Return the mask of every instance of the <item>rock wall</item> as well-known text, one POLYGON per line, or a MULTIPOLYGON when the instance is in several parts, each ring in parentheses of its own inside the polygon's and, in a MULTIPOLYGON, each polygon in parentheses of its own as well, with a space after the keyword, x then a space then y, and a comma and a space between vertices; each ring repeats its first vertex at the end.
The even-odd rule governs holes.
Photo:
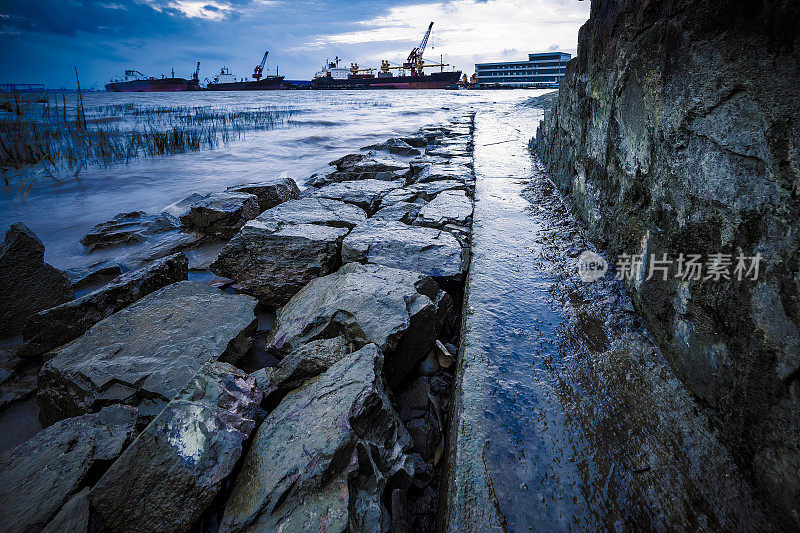
POLYGON ((788 527, 800 525, 800 333, 800 257, 800 6, 797 2, 718 0, 689 1, 593 0, 590 18, 580 31, 577 57, 568 64, 556 107, 547 113, 532 144, 560 188, 571 194, 593 237, 615 254, 644 254, 642 270, 626 282, 635 304, 680 377, 707 408, 711 418, 763 500, 777 512, 788 527), (660 273, 647 280, 649 269, 664 252, 674 260, 681 254, 732 254, 731 279, 682 279, 673 264, 665 282, 660 273), (737 255, 762 257, 758 279, 736 280, 737 255))

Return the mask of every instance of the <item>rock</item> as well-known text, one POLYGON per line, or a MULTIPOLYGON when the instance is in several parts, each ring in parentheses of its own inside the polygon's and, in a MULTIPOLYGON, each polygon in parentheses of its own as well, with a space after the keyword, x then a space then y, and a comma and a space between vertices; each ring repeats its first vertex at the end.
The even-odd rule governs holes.
POLYGON ((439 181, 416 183, 391 191, 382 198, 381 204, 381 208, 391 205, 401 201, 411 202, 417 200, 421 200, 427 202, 431 200, 438 194, 443 191, 450 190, 465 190, 466 186, 463 182, 456 180, 439 180, 439 181))
POLYGON ((440 366, 435 352, 431 350, 426 358, 419 363, 416 370, 419 375, 424 376, 432 376, 436 374, 440 371, 440 366))
POLYGON ((413 147, 401 139, 392 138, 383 143, 374 145, 363 148, 369 150, 380 150, 387 151, 393 154, 400 155, 420 155, 421 151, 413 147))
POLYGON ((410 167, 407 163, 389 158, 373 157, 374 158, 349 159, 338 164, 336 171, 328 175, 328 179, 333 182, 339 182, 370 179, 376 180, 389 181, 402 179, 404 182, 410 173, 410 167))
POLYGON ((7 407, 10 403, 30 398, 36 395, 38 384, 38 367, 35 366, 14 370, 14 376, 0 382, 0 411, 7 407))
POLYGON ((140 406, 140 415, 154 417, 206 362, 216 360, 234 362, 249 349, 256 326, 254 311, 257 302, 249 296, 224 294, 218 290, 197 282, 182 281, 163 288, 95 324, 81 338, 53 352, 54 357, 42 367, 39 377, 39 393, 40 419, 45 426, 61 419, 99 410, 104 405, 123 403, 140 406))
POLYGON ((70 269, 65 271, 72 282, 73 290, 80 291, 96 285, 103 284, 122 274, 122 267, 118 264, 102 265, 95 269, 70 269))
POLYGON ((234 279, 238 289, 259 299, 261 303, 270 307, 281 306, 308 282, 317 277, 328 274, 340 265, 339 252, 342 240, 348 232, 347 228, 325 226, 313 224, 293 224, 281 226, 258 219, 247 223, 242 229, 225 247, 210 267, 214 273, 234 279))
POLYGON ((24 338, 29 345, 25 352, 27 356, 35 354, 40 355, 80 336, 94 324, 145 296, 169 284, 188 279, 188 261, 184 254, 179 253, 159 260, 146 267, 122 275, 104 287, 84 296, 38 313, 27 320, 23 333, 24 338))
POLYGON ((273 409, 288 392, 301 386, 308 380, 321 374, 353 350, 352 344, 340 336, 329 339, 322 339, 309 342, 287 355, 274 367, 257 371, 252 374, 257 380, 258 385, 264 396, 264 404, 273 409))
POLYGON ((206 235, 211 235, 223 238, 232 238, 245 222, 254 218, 259 214, 259 198, 252 194, 226 191, 207 195, 200 198, 195 198, 191 203, 188 211, 180 216, 181 223, 187 228, 197 231, 206 235))
POLYGON ((464 191, 458 190, 448 190, 438 194, 436 197, 422 208, 414 222, 415 225, 437 228, 442 228, 447 224, 454 224, 464 226, 468 226, 471 222, 473 210, 473 205, 472 200, 467 197, 464 191))
POLYGON ((129 407, 113 406, 99 412, 65 420, 43 430, 30 440, 0 455, 0 514, 3 518, 3 530, 10 533, 42 530, 69 500, 116 458, 132 439, 136 422, 135 411, 129 407))
POLYGON ((449 164, 425 164, 416 171, 412 181, 415 183, 422 183, 443 180, 455 180, 465 184, 469 184, 475 179, 471 169, 463 165, 449 164))
POLYGON ((274 224, 279 226, 289 224, 316 224, 337 227, 351 228, 367 219, 363 209, 345 202, 323 198, 305 198, 288 201, 264 212, 256 218, 265 224, 274 224))
POLYGON ((449 350, 441 341, 437 340, 435 344, 434 348, 437 358, 438 363, 442 368, 449 369, 452 365, 454 361, 454 356, 449 350))
POLYGON ((32 315, 40 311, 66 302, 74 298, 74 292, 66 274, 44 262, 44 245, 29 228, 20 222, 11 226, 5 235, 5 239, 0 249, 0 338, 10 337, 21 332, 25 322, 32 315))
POLYGON ((400 139, 409 145, 416 148, 424 148, 428 143, 428 138, 422 135, 412 135, 414 136, 401 137, 400 139))
POLYGON ((127 213, 120 213, 108 221, 98 224, 80 240, 86 252, 90 253, 99 249, 124 245, 136 244, 144 241, 147 235, 152 235, 179 229, 182 225, 177 218, 167 213, 163 213, 159 215, 150 215, 141 211, 135 211, 127 213))
POLYGON ((416 203, 401 201, 387 206, 380 209, 372 216, 370 220, 374 220, 390 222, 401 222, 407 224, 411 224, 416 218, 422 206, 416 203))
POLYGON ((417 273, 376 265, 346 264, 335 273, 313 280, 296 294, 280 311, 267 340, 267 349, 280 354, 287 354, 300 348, 303 344, 315 340, 342 336, 357 347, 370 343, 378 344, 386 358, 384 371, 390 387, 402 380, 420 359, 424 358, 435 340, 437 325, 436 303, 439 299, 440 290, 433 279, 417 273))
POLYGON ((579 57, 570 61, 560 85, 557 104, 545 114, 532 145, 556 185, 570 196, 592 239, 604 243, 612 257, 630 253, 672 260, 669 278, 629 279, 626 284, 634 303, 679 379, 714 412, 715 426, 751 479, 756 491, 787 530, 800 528, 800 402, 796 393, 800 371, 800 285, 797 252, 800 247, 800 206, 797 138, 800 127, 800 74, 796 46, 800 17, 798 3, 767 0, 750 8, 733 0, 691 2, 642 16, 649 4, 643 0, 597 2, 579 35, 579 57), (677 256, 690 250, 710 262, 713 254, 732 254, 732 273, 739 257, 761 256, 759 279, 687 281, 674 274, 677 256))
MULTIPOLYGON (((442 431, 432 401, 432 396, 429 376, 424 376, 415 379, 408 385, 406 389, 396 395, 395 400, 398 410, 398 414, 410 436, 413 443, 413 450, 420 454, 425 461, 433 461, 437 449, 442 439, 442 431)), ((435 357, 432 357, 434 366, 436 364, 435 357)))
POLYGON ((275 178, 270 180, 254 183, 241 185, 228 188, 228 191, 251 194, 255 195, 258 199, 259 211, 262 212, 288 200, 296 199, 300 197, 300 191, 295 181, 290 178, 275 178))
POLYGON ((343 263, 354 262, 368 262, 403 269, 438 278, 448 278, 457 279, 462 276, 462 248, 458 241, 449 233, 426 227, 412 226, 398 222, 386 222, 378 220, 370 220, 354 228, 342 243, 342 259, 343 263))
POLYGON ((208 362, 169 403, 112 465, 89 493, 91 504, 100 516, 107 531, 187 531, 211 503, 234 468, 242 453, 242 448, 255 426, 254 420, 261 396, 253 378, 228 363, 208 362))
POLYGON ((310 193, 312 198, 325 198, 334 200, 338 200, 358 206, 369 213, 374 213, 377 209, 382 197, 392 190, 404 186, 404 181, 387 181, 372 179, 365 179, 358 181, 346 181, 325 186, 310 193))
POLYGON ((383 388, 381 370, 383 358, 379 349, 370 344, 340 360, 317 379, 288 394, 258 429, 227 503, 220 531, 382 531, 391 520, 389 494, 384 492, 387 484, 402 489, 409 486, 414 466, 405 452, 409 445, 409 437, 391 406, 383 388))
POLYGON ((330 162, 328 165, 335 166, 337 170, 345 170, 353 167, 357 163, 366 159, 366 155, 362 153, 357 153, 355 154, 348 154, 336 160, 330 162))
POLYGON ((43 533, 61 533, 65 532, 82 533, 89 533, 91 526, 91 512, 89 500, 87 498, 90 488, 86 487, 74 496, 65 504, 58 513, 47 525, 43 530, 43 533))

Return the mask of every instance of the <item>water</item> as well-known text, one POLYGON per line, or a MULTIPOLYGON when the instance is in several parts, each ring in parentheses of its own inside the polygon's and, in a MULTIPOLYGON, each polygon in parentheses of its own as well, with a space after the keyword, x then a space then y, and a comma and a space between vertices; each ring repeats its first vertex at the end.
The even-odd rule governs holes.
MULTIPOLYGON (((46 261, 61 269, 84 267, 94 259, 83 254, 79 240, 89 229, 119 213, 139 210, 154 213, 194 192, 203 193, 219 191, 229 186, 274 177, 292 177, 302 187, 310 176, 327 168, 330 161, 368 145, 382 142, 390 137, 413 132, 423 125, 440 124, 470 108, 478 109, 496 102, 515 103, 546 92, 541 90, 495 91, 466 91, 428 90, 424 91, 296 91, 164 93, 88 93, 83 96, 87 117, 98 116, 103 106, 131 103, 153 107, 208 106, 218 109, 245 110, 271 106, 299 111, 285 123, 272 130, 247 132, 244 138, 211 150, 140 159, 130 163, 84 169, 77 179, 60 185, 47 178, 37 179, 29 193, 23 198, 24 191, 12 186, 4 188, 0 197, 0 232, 11 224, 20 220, 30 227, 46 245, 46 261)), ((67 107, 74 107, 76 95, 67 95, 67 107)))

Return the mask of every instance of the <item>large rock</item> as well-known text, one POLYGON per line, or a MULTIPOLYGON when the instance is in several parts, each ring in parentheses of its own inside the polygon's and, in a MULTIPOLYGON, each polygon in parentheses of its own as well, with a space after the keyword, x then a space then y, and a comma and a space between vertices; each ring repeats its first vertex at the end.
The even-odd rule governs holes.
POLYGON ((149 215, 144 212, 137 211, 126 213, 120 213, 108 221, 98 224, 79 241, 85 246, 85 250, 90 253, 96 250, 116 246, 136 244, 144 241, 148 235, 152 235, 179 229, 181 224, 177 218, 168 213, 163 213, 159 215, 149 215))
POLYGON ((247 221, 256 217, 260 213, 259 200, 256 195, 238 192, 227 191, 208 195, 193 199, 188 210, 179 217, 185 227, 207 235, 217 236, 223 238, 231 238, 247 221))
POLYGON ((94 486, 88 496, 92 506, 100 516, 106 531, 116 532, 172 531, 179 532, 188 530, 210 504, 235 466, 242 453, 242 448, 255 426, 254 420, 261 397, 254 379, 228 363, 211 362, 206 364, 145 429, 94 486))
POLYGON ((372 150, 387 151, 393 154, 400 155, 420 155, 421 151, 407 143, 406 141, 402 139, 392 138, 383 143, 369 146, 364 148, 365 149, 372 150))
POLYGON ((403 223, 371 219, 352 230, 342 243, 342 259, 343 263, 354 262, 368 262, 403 269, 438 278, 460 278, 462 274, 462 249, 460 244, 452 234, 432 228, 408 225, 403 223))
POLYGON ((0 250, 0 339, 10 337, 21 332, 26 320, 39 311, 61 304, 74 298, 74 293, 66 274, 44 262, 44 245, 28 227, 21 223, 12 225, 5 235, 5 239, 0 250))
POLYGON ((338 361, 320 377, 288 395, 264 421, 257 432, 227 504, 220 532, 259 531, 384 531, 391 521, 388 485, 398 490, 408 487, 414 472, 413 464, 405 452, 409 445, 409 438, 384 392, 381 374, 382 355, 376 345, 370 344, 338 361))
POLYGON ((40 355, 80 336, 92 326, 101 320, 149 294, 169 284, 188 279, 188 260, 182 252, 156 261, 147 267, 121 275, 102 288, 79 298, 40 312, 28 319, 24 329, 24 338, 28 345, 25 351, 26 355, 40 355))
POLYGON ((289 224, 316 224, 337 227, 351 228, 367 219, 363 209, 345 202, 323 198, 306 198, 288 201, 266 211, 258 216, 257 220, 266 224, 284 225, 289 224))
POLYGON ((398 384, 420 359, 424 358, 434 341, 437 328, 437 305, 441 298, 441 292, 433 279, 418 273, 382 266, 351 263, 343 266, 335 273, 313 280, 294 296, 280 311, 267 340, 267 349, 285 355, 314 340, 342 336, 359 347, 369 343, 376 343, 386 355, 385 372, 390 385, 398 384))
POLYGON ((533 145, 559 188, 571 194, 591 236, 603 242, 613 256, 644 255, 643 275, 626 279, 632 298, 679 377, 711 410, 716 425, 765 502, 772 502, 786 529, 800 528, 800 402, 797 390, 800 371, 800 282, 797 251, 800 247, 800 153, 797 142, 800 123, 800 77, 798 50, 800 3, 769 0, 753 4, 730 0, 703 0, 665 4, 654 10, 647 0, 593 1, 591 16, 580 32, 577 58, 568 63, 556 106, 546 113, 533 145), (731 280, 685 279, 675 274, 678 254, 702 254, 701 262, 711 262, 717 254, 729 254, 731 280), (659 274, 648 278, 649 258, 664 254, 674 263, 666 281, 659 274), (748 269, 757 253, 761 258, 758 278, 738 280, 734 272, 741 254, 748 269))
POLYGON ((259 211, 264 211, 291 199, 297 199, 300 195, 300 191, 295 181, 290 178, 275 178, 255 183, 246 184, 228 188, 228 191, 251 194, 255 195, 258 199, 259 211))
POLYGON ((338 200, 355 205, 370 213, 375 212, 383 196, 391 191, 405 185, 403 180, 389 181, 370 179, 364 179, 357 181, 347 181, 328 185, 311 192, 311 197, 338 200))
POLYGON ((114 405, 99 412, 65 420, 43 430, 30 440, 14 449, 0 455, 0 513, 3 531, 10 533, 20 532, 41 531, 68 501, 88 483, 92 483, 108 464, 117 458, 133 437, 136 420, 134 409, 114 405))
POLYGON ((262 304, 272 307, 281 306, 308 282, 337 268, 340 263, 339 252, 342 239, 349 232, 346 228, 309 224, 292 224, 282 225, 254 220, 247 223, 242 229, 225 247, 210 267, 213 272, 235 280, 238 289, 259 299, 262 304))
POLYGON ((455 224, 461 226, 468 226, 471 222, 473 211, 473 204, 471 199, 467 197, 463 190, 447 190, 440 193, 420 210, 414 224, 434 228, 442 228, 448 224, 455 224))
POLYGON ((373 221, 400 222, 407 224, 411 224, 417 218, 423 203, 400 201, 379 209, 369 220, 373 221))
POLYGON ((405 180, 410 173, 410 164, 385 157, 378 157, 367 158, 362 154, 351 154, 330 163, 338 169, 328 175, 326 181, 338 182, 369 179, 390 181, 400 179, 405 180))
POLYGON ((454 180, 469 184, 475 179, 471 169, 464 165, 452 164, 435 164, 426 164, 420 167, 415 173, 413 180, 414 183, 420 183, 444 180, 454 180))
POLYGON ((466 186, 464 182, 457 180, 446 179, 437 181, 416 183, 391 191, 382 198, 381 204, 381 208, 394 204, 400 201, 409 201, 422 200, 426 202, 430 201, 438 194, 443 191, 450 190, 465 190, 466 186))
POLYGON ((254 311, 257 302, 249 296, 225 294, 202 283, 182 281, 163 288, 97 323, 78 339, 54 352, 54 357, 42 367, 39 377, 39 393, 40 419, 45 426, 61 419, 99 410, 104 405, 119 403, 139 405, 142 416, 154 417, 206 362, 219 359, 234 362, 249 349, 256 326, 254 311))
POLYGON ((268 407, 273 407, 289 392, 299 387, 308 380, 321 374, 353 350, 353 344, 343 337, 339 336, 329 339, 322 339, 309 342, 282 358, 276 366, 256 371, 252 374, 264 396, 264 404, 268 407))

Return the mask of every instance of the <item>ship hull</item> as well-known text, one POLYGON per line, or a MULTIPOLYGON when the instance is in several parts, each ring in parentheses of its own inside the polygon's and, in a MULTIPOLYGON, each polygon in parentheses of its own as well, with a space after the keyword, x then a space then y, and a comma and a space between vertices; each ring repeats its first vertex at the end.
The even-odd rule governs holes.
POLYGON ((319 89, 443 89, 458 83, 461 76, 461 71, 435 73, 419 76, 368 77, 356 77, 345 79, 337 79, 325 77, 313 78, 312 83, 313 87, 319 89))
POLYGON ((181 78, 160 78, 162 79, 139 80, 124 82, 111 82, 105 85, 106 90, 110 92, 170 92, 185 91, 189 89, 188 80, 181 78))
POLYGON ((237 82, 225 83, 209 83, 206 90, 225 91, 270 90, 280 89, 284 76, 272 76, 256 81, 237 82))

